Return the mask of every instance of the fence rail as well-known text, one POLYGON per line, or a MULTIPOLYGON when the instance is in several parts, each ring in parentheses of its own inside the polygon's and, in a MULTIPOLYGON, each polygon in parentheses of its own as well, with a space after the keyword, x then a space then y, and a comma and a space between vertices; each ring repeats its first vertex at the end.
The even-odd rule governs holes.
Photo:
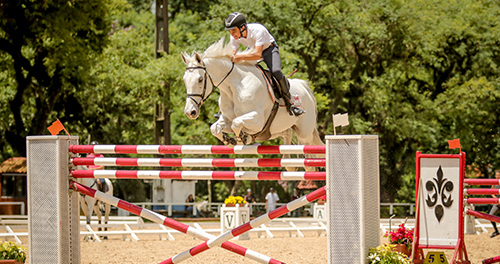
MULTIPOLYGON (((103 224, 97 224, 97 219, 93 217, 90 225, 87 225, 83 216, 81 219, 81 228, 80 235, 85 237, 92 236, 94 240, 100 241, 100 236, 122 236, 122 240, 127 241, 136 241, 141 240, 139 236, 150 235, 157 235, 160 240, 175 240, 175 235, 182 233, 155 223, 144 223, 141 217, 129 216, 131 217, 118 217, 110 217, 110 221, 107 225, 103 224), (104 231, 98 231, 98 229, 105 227, 114 230, 104 231)), ((266 237, 271 238, 275 236, 276 232, 288 232, 289 237, 304 237, 304 232, 308 231, 313 232, 320 236, 326 235, 326 220, 322 221, 308 217, 304 218, 282 217, 274 220, 267 224, 258 227, 250 231, 251 232, 262 238, 266 237)), ((27 226, 27 219, 25 216, 25 225, 16 225, 11 227, 7 225, 0 226, 0 239, 8 241, 12 241, 18 244, 22 244, 21 238, 28 237, 27 226)), ((397 229, 400 224, 405 222, 407 227, 414 228, 415 224, 415 219, 394 218, 392 219, 384 218, 380 220, 380 229, 382 233, 391 230, 397 229)), ((199 222, 193 222, 188 224, 207 233, 218 234, 222 233, 218 224, 199 222)), ((486 220, 476 218, 474 222, 475 229, 477 234, 488 232, 492 227, 490 222, 486 220)), ((22 219, 18 219, 18 223, 22 219)), ((0 218, 7 216, 0 216, 0 218)))

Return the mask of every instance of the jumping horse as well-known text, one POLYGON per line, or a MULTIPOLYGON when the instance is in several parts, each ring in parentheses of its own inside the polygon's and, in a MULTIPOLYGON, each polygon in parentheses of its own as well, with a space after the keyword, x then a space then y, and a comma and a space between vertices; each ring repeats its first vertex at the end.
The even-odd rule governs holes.
POLYGON ((285 145, 292 144, 292 129, 301 145, 324 145, 317 130, 317 111, 316 100, 306 81, 298 79, 289 79, 290 85, 290 92, 294 105, 302 109, 305 113, 297 117, 288 114, 284 105, 279 103, 262 71, 257 65, 258 61, 246 61, 234 64, 230 59, 233 51, 229 44, 224 45, 224 37, 205 50, 203 54, 195 53, 191 55, 182 52, 181 57, 186 65, 186 69, 183 79, 186 88, 187 96, 184 111, 188 118, 195 119, 199 116, 200 108, 217 87, 220 92, 219 103, 220 115, 217 121, 210 127, 211 133, 225 144, 231 146, 245 144, 251 144, 257 140, 264 141, 282 137, 285 145), (273 108, 278 109, 273 114, 273 108))

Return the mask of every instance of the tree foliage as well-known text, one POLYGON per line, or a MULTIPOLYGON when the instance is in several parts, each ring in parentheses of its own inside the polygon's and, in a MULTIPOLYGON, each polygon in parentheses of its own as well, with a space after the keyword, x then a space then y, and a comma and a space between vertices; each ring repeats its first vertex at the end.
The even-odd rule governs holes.
POLYGON ((106 1, 22 1, 3 1, 0 5, 0 53, 4 66, 1 80, 5 94, 2 105, 10 107, 2 121, 1 136, 8 144, 2 143, 2 149, 9 148, 14 155, 24 155, 26 151, 25 144, 25 136, 30 135, 44 134, 48 118, 53 114, 56 104, 61 104, 62 108, 71 112, 75 105, 74 94, 85 83, 88 70, 92 65, 96 54, 101 52, 108 39, 109 23, 106 19, 108 10, 106 1))
MULTIPOLYGON (((223 20, 230 12, 239 11, 244 13, 249 21, 264 24, 275 37, 279 46, 285 75, 298 68, 294 78, 308 79, 317 97, 319 113, 318 124, 321 135, 333 134, 331 114, 349 112, 351 125, 341 131, 347 134, 377 134, 380 138, 381 197, 383 201, 412 201, 415 167, 415 150, 430 153, 457 153, 447 149, 447 140, 460 137, 463 150, 467 152, 467 161, 487 177, 499 166, 499 116, 500 2, 492 0, 385 0, 353 1, 299 0, 295 1, 271 0, 256 0, 250 5, 244 0, 194 1, 169 1, 171 14, 169 24, 170 54, 154 59, 154 17, 151 6, 140 1, 109 0, 103 1, 47 1, 43 2, 9 1, 0 4, 0 82, 2 86, 0 114, 3 121, 0 125, 0 159, 24 153, 24 136, 31 134, 46 134, 45 128, 57 117, 75 134, 86 140, 89 136, 105 143, 128 144, 153 144, 153 107, 155 102, 163 100, 165 84, 169 83, 173 144, 220 144, 209 132, 209 126, 216 120, 212 115, 218 111, 216 93, 206 102, 198 120, 189 120, 183 113, 185 90, 182 81, 185 66, 179 56, 180 52, 201 51, 223 36, 230 37, 223 29, 223 20)), ((285 195, 287 183, 251 182, 244 181, 237 184, 233 182, 214 182, 217 199, 250 188, 265 195, 267 189, 272 185, 285 195)), ((205 184, 198 183, 202 190, 205 184)))

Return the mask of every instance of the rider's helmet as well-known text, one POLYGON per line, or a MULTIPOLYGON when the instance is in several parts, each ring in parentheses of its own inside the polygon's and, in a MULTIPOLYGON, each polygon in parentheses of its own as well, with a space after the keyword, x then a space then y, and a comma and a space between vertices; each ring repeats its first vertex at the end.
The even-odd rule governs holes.
POLYGON ((245 17, 242 13, 236 12, 232 12, 234 13, 229 14, 227 18, 225 20, 225 30, 229 30, 228 31, 236 27, 238 27, 239 28, 241 33, 245 30, 247 26, 247 22, 245 17), (245 25, 245 29, 243 30, 242 31, 242 26, 245 25))
POLYGON ((92 140, 91 145, 97 145, 100 144, 96 141, 93 141, 92 140))

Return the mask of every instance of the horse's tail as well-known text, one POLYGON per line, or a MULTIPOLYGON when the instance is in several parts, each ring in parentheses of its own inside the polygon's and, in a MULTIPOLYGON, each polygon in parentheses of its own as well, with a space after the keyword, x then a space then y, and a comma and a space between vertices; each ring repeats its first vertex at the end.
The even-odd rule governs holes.
POLYGON ((317 107, 317 101, 314 95, 314 93, 312 89, 310 88, 309 83, 308 81, 300 79, 294 79, 300 82, 305 89, 308 94, 311 98, 313 102, 316 107, 314 107, 315 112, 315 116, 317 116, 318 112, 317 107))
MULTIPOLYGON (((318 113, 317 105, 317 101, 314 95, 314 93, 312 89, 310 87, 308 81, 300 79, 295 79, 299 81, 300 81, 302 85, 305 89, 308 94, 311 98, 313 102, 315 107, 314 106, 315 115, 313 115, 317 117, 318 113)), ((325 145, 325 143, 321 140, 317 126, 315 126, 313 132, 313 145, 325 145)))

